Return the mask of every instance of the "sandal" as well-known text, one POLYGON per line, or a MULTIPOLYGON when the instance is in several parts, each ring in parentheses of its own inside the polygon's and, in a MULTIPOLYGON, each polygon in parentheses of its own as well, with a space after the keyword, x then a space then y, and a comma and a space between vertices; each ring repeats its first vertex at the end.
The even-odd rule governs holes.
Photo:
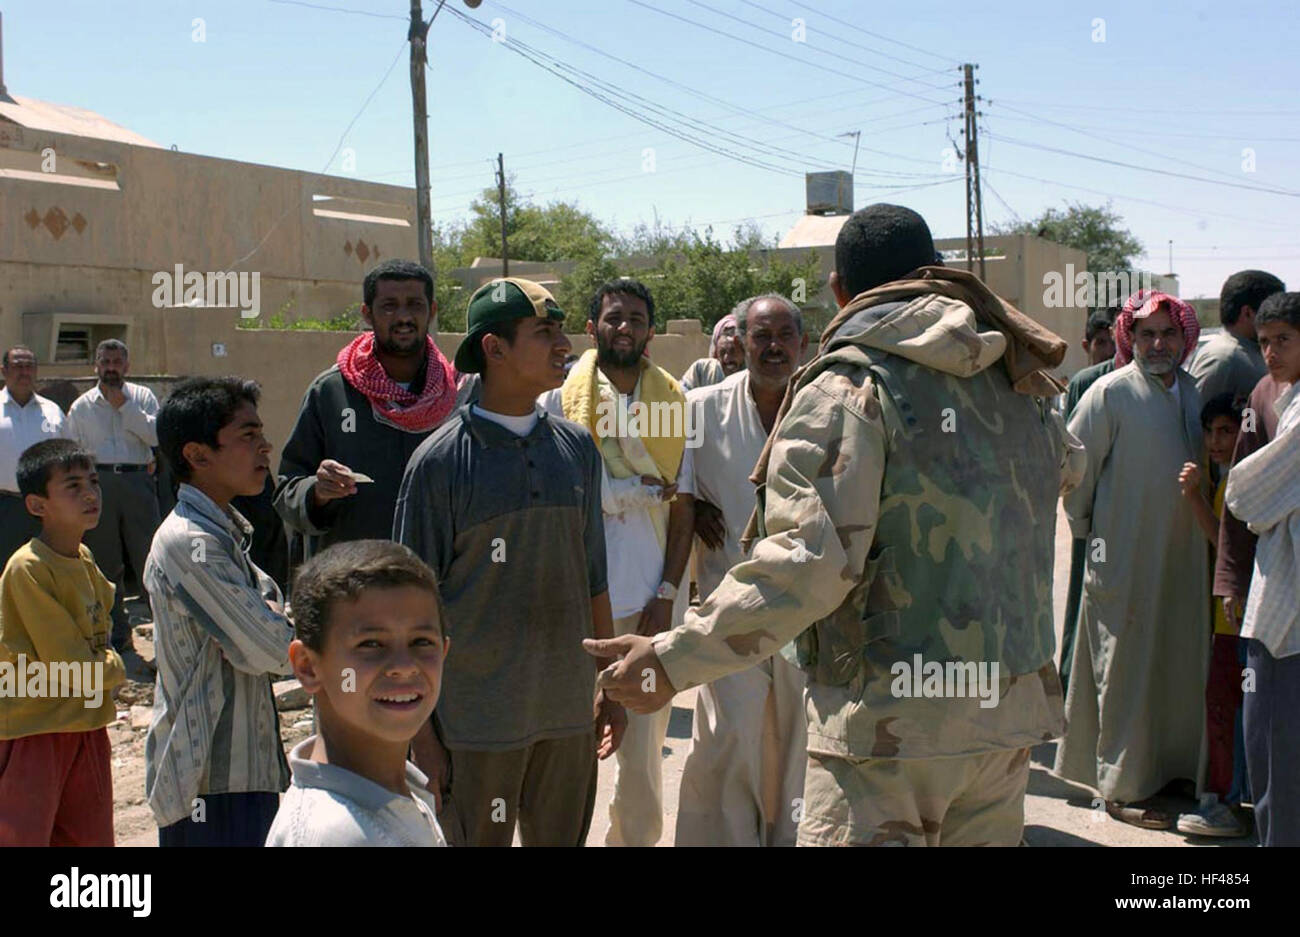
POLYGON ((1174 820, 1172 816, 1163 811, 1152 808, 1130 806, 1119 802, 1107 801, 1106 806, 1107 812, 1112 818, 1139 828, 1155 830, 1168 830, 1173 828, 1174 820))

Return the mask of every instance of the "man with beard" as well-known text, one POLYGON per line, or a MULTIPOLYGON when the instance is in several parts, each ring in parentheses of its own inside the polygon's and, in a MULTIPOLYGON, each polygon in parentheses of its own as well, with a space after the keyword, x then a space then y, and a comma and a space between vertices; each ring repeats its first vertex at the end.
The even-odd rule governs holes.
POLYGON ((1126 303, 1115 328, 1121 366, 1096 382, 1082 398, 1068 426, 1087 449, 1088 465, 1083 482, 1063 500, 1074 534, 1089 541, 1083 595, 1066 706, 1069 731, 1058 750, 1055 769, 1062 776, 1100 791, 1112 817, 1143 828, 1166 829, 1174 824, 1171 814, 1142 803, 1178 779, 1197 779, 1205 715, 1203 701, 1209 655, 1208 556, 1197 530, 1194 513, 1174 482, 1184 463, 1202 461, 1201 403, 1193 378, 1179 367, 1196 343, 1199 328, 1193 308, 1175 297, 1154 291, 1137 302, 1126 303))
MULTIPOLYGON (((807 736, 803 701, 806 682, 803 673, 778 654, 746 669, 701 686, 696 700, 692 744, 683 769, 675 844, 721 846, 793 845, 797 825, 793 803, 803 794, 807 736)), ((729 571, 745 559, 739 543, 756 502, 750 477, 775 422, 789 380, 809 343, 799 307, 778 293, 749 298, 736 307, 737 337, 743 343, 747 367, 717 384, 692 390, 686 398, 703 445, 693 453, 696 493, 697 575, 704 604, 729 571)))
MULTIPOLYGON (((643 284, 630 278, 603 283, 592 298, 586 331, 596 342, 572 367, 562 387, 543 395, 541 401, 548 411, 590 429, 602 457, 602 500, 610 599, 615 634, 655 635, 679 624, 688 603, 683 581, 694 528, 693 485, 684 396, 674 378, 643 354, 655 335, 653 296, 643 284)), ((662 751, 670 712, 666 710, 650 716, 631 716, 619 751, 606 845, 654 846, 662 834, 662 751)))
POLYGON ((102 493, 101 517, 97 526, 85 534, 85 541, 105 577, 114 584, 112 644, 121 653, 131 647, 131 631, 125 609, 124 572, 127 557, 138 580, 142 580, 152 538, 160 522, 152 449, 159 444, 155 425, 160 403, 149 387, 124 381, 129 369, 128 348, 123 342, 113 339, 100 342, 95 351, 95 368, 99 382, 75 400, 68 412, 67 434, 94 456, 102 493))
POLYGON ((397 493, 409 458, 430 433, 452 413, 457 403, 457 374, 428 333, 435 309, 433 276, 423 267, 410 261, 392 260, 377 265, 364 277, 362 316, 369 328, 340 351, 335 364, 315 378, 305 393, 297 420, 283 451, 274 501, 286 524, 312 539, 307 556, 337 542, 362 539, 387 539, 391 536, 397 493))

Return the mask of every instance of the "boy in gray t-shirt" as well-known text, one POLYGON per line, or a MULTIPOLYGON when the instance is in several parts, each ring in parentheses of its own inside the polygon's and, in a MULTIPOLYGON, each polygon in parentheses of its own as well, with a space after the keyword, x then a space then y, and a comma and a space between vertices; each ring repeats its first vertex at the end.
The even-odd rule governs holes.
POLYGON ((580 845, 585 842, 594 804, 597 760, 615 752, 627 722, 625 712, 595 689, 596 662, 582 651, 582 639, 613 635, 607 586, 599 452, 587 429, 537 410, 536 397, 561 385, 570 341, 563 335, 563 315, 548 292, 532 281, 510 278, 484 284, 469 301, 467 334, 454 360, 458 371, 483 374, 480 403, 462 408, 419 447, 406 468, 396 509, 393 535, 427 562, 437 576, 458 651, 446 672, 445 687, 435 718, 412 744, 416 763, 433 779, 442 799, 441 819, 452 844, 510 846, 517 821, 523 845, 580 845))

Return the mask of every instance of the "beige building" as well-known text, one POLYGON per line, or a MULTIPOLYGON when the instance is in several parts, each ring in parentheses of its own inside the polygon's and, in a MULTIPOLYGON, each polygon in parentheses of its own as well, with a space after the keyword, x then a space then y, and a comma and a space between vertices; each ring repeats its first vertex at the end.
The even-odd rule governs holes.
MULTIPOLYGON (((242 316, 260 313, 264 320, 286 306, 296 315, 329 319, 360 303, 364 273, 384 258, 416 256, 413 189, 182 153, 166 149, 89 111, 15 97, 0 104, 0 347, 23 343, 37 351, 43 384, 72 380, 78 390, 88 386, 94 345, 106 338, 120 338, 130 346, 133 376, 164 391, 179 376, 236 373, 259 380, 264 388, 263 416, 273 442, 281 446, 290 429, 302 394, 312 377, 329 366, 353 333, 238 329, 242 316)), ((678 374, 708 346, 696 323, 674 323, 655 345, 656 359, 678 374)), ((460 334, 441 334, 437 341, 450 357, 460 342, 460 334)), ((486 264, 477 272, 490 279, 496 269, 486 264)), ((74 388, 65 384, 54 396, 67 397, 74 388)), ((586 348, 586 337, 574 337, 575 349, 586 348)))

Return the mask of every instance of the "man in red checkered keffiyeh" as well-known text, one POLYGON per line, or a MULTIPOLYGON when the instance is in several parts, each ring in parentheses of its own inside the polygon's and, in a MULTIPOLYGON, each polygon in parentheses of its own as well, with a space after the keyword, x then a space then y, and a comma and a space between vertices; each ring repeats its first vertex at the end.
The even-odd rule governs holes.
POLYGON ((1168 312, 1175 325, 1180 327, 1184 339, 1182 356, 1178 364, 1184 363, 1196 348, 1200 330, 1200 326, 1194 308, 1177 297, 1152 289, 1140 289, 1129 297, 1116 320, 1114 331, 1117 348, 1117 366, 1123 366, 1133 360, 1132 341, 1135 320, 1142 319, 1161 309, 1168 312))

